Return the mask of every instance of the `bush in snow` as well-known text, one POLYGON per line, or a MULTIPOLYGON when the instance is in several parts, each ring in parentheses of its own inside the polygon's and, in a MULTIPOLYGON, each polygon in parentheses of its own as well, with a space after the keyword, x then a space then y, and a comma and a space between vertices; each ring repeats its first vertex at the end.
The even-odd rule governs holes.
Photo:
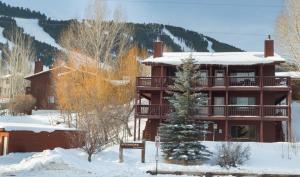
POLYGON ((199 66, 195 65, 194 60, 190 58, 183 61, 183 65, 178 68, 178 72, 176 74, 176 78, 174 81, 174 85, 170 88, 170 92, 171 96, 167 98, 173 110, 170 115, 170 119, 168 120, 160 126, 159 131, 160 137, 161 135, 162 146, 161 146, 167 160, 171 160, 173 162, 179 163, 183 162, 184 164, 201 162, 210 158, 211 154, 212 153, 207 150, 206 146, 202 145, 200 141, 202 139, 203 133, 202 131, 204 127, 202 123, 195 123, 193 120, 193 115, 197 108, 205 103, 206 101, 203 94, 199 92, 196 92, 193 88, 194 81, 200 78, 199 71, 199 66))
POLYGON ((233 167, 237 167, 238 165, 242 165, 247 161, 249 160, 250 156, 250 147, 248 146, 244 147, 242 144, 238 143, 226 142, 227 143, 222 143, 221 145, 217 147, 218 152, 217 153, 217 158, 216 160, 218 165, 222 167, 228 168, 233 167))
POLYGON ((12 99, 12 100, 9 104, 10 111, 13 115, 22 114, 31 114, 31 111, 36 103, 36 99, 33 96, 29 95, 19 95, 12 99))

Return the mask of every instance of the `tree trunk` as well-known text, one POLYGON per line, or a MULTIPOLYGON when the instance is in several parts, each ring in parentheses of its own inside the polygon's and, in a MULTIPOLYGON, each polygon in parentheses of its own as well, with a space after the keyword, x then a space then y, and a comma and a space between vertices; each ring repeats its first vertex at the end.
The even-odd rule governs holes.
POLYGON ((91 162, 92 160, 92 154, 88 154, 88 161, 91 162))

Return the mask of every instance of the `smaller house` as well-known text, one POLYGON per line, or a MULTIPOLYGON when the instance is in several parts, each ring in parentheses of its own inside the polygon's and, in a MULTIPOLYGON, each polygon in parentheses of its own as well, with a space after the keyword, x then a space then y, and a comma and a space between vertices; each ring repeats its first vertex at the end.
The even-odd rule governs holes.
POLYGON ((76 137, 80 136, 80 132, 74 129, 58 127, 31 124, 13 123, 5 123, 0 125, 0 156, 15 152, 40 152, 47 149, 53 149, 57 147, 66 148, 64 149, 72 148, 76 148, 82 145, 84 143, 79 143, 74 141, 76 137))
POLYGON ((43 62, 41 60, 35 61, 35 63, 34 74, 25 77, 25 79, 30 81, 30 87, 26 87, 26 94, 30 94, 37 100, 36 105, 37 109, 44 109, 51 110, 56 109, 56 102, 54 86, 51 76, 51 75, 55 73, 53 72, 59 70, 58 73, 62 73, 66 72, 70 70, 71 69, 66 66, 62 66, 58 67, 50 68, 47 70, 43 70, 43 62))

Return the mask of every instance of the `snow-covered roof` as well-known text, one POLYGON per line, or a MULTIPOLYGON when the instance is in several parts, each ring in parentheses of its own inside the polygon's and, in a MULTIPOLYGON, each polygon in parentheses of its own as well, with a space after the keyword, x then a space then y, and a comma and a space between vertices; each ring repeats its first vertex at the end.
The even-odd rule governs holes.
POLYGON ((76 129, 72 128, 68 128, 56 126, 45 125, 37 124, 24 123, 6 122, 1 122, 0 127, 0 129, 4 129, 6 131, 32 131, 36 133, 43 132, 52 132, 58 130, 73 131, 76 129))
POLYGON ((56 67, 46 70, 44 70, 40 72, 29 75, 25 77, 24 78, 24 79, 28 79, 42 74, 55 70, 59 68, 64 68, 70 70, 71 70, 73 69, 67 66, 58 66, 60 67, 56 67))
POLYGON ((202 52, 164 52, 162 57, 153 58, 153 56, 150 57, 142 61, 142 63, 147 64, 161 64, 178 65, 182 64, 182 60, 185 59, 189 58, 190 56, 194 59, 195 59, 197 64, 205 64, 228 65, 248 65, 263 64, 279 62, 285 62, 285 59, 280 56, 281 55, 276 54, 272 57, 269 57, 265 58, 263 52, 220 52, 216 53, 202 52))
POLYGON ((288 76, 292 78, 293 79, 300 79, 300 72, 295 71, 292 71, 288 72, 276 72, 275 75, 277 76, 281 76, 288 77, 288 76))

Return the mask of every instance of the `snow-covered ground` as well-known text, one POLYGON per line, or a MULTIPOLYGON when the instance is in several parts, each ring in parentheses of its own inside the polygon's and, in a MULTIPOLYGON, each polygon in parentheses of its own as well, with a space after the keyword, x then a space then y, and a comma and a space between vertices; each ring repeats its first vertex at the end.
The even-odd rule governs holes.
POLYGON ((58 49, 62 49, 62 47, 56 43, 54 39, 40 27, 38 23, 38 19, 31 19, 17 18, 13 18, 15 19, 18 26, 24 29, 24 32, 32 36, 37 40, 41 42, 47 43, 48 44, 52 46, 57 48, 58 49))
MULTIPOLYGON (((112 146, 97 154, 93 157, 93 161, 89 164, 85 153, 78 149, 71 149, 67 150, 59 148, 52 150, 47 150, 37 153, 12 153, 6 156, 0 157, 0 176, 9 176, 38 177, 92 177, 129 177, 152 176, 144 172, 155 169, 155 147, 153 142, 147 142, 146 147, 146 164, 140 163, 140 150, 124 150, 124 162, 119 164, 118 160, 119 150, 117 145, 112 146)), ((159 170, 179 171, 208 172, 229 172, 252 173, 257 173, 261 174, 265 173, 280 174, 295 174, 300 175, 300 143, 295 143, 291 144, 285 143, 242 143, 245 145, 249 145, 251 150, 251 156, 249 161, 244 165, 237 168, 224 169, 216 165, 214 157, 204 165, 198 166, 187 166, 168 164, 164 161, 162 156, 160 156, 159 163, 159 170)), ((32 124, 44 126, 64 126, 63 124, 57 125, 57 122, 61 122, 59 111, 52 111, 47 110, 43 111, 34 111, 32 116, 0 116, 0 125, 5 123, 28 124, 32 124)), ((293 125, 294 135, 300 136, 300 132, 298 126, 300 122, 300 102, 294 101, 292 105, 293 125)), ((216 155, 216 148, 221 142, 202 142, 216 155)), ((141 130, 143 130, 146 122, 142 120, 142 125, 141 130)), ((158 176, 176 177, 172 175, 160 175, 158 176)), ((132 130, 133 127, 133 120, 129 125, 132 130)))
POLYGON ((33 115, 15 116, 8 115, 2 116, 0 116, 0 128, 4 128, 9 131, 14 130, 27 130, 37 132, 44 131, 51 132, 55 130, 66 130, 68 129, 64 123, 62 123, 63 121, 60 115, 59 111, 45 110, 41 110, 37 111, 33 111, 33 115))
MULTIPOLYGON (((77 149, 66 150, 59 148, 38 153, 19 153, 9 154, 8 156, 0 157, 0 176, 10 176, 14 175, 18 176, 35 177, 58 177, 73 176, 84 177, 89 176, 96 177, 131 177, 152 176, 145 173, 148 170, 155 170, 155 145, 151 142, 147 142, 146 147, 146 163, 144 164, 140 162, 140 150, 125 150, 124 155, 124 162, 119 164, 118 160, 119 150, 117 145, 111 147, 95 155, 91 163, 88 162, 85 153, 77 149)), ((278 174, 295 174, 300 175, 300 144, 296 144, 298 149, 298 154, 292 153, 293 148, 286 143, 245 143, 245 145, 249 145, 251 149, 251 156, 249 161, 244 165, 237 168, 232 168, 228 170, 215 165, 213 158, 204 165, 199 166, 186 166, 170 164, 165 163, 162 156, 160 156, 158 170, 183 171, 208 172, 234 172, 257 173, 261 174, 265 173, 278 174), (288 147, 290 149, 290 153, 288 156, 288 147)), ((220 143, 212 142, 204 142, 212 152, 216 152, 216 146, 220 143)), ((173 176, 171 175, 160 175, 163 176, 173 176)))

